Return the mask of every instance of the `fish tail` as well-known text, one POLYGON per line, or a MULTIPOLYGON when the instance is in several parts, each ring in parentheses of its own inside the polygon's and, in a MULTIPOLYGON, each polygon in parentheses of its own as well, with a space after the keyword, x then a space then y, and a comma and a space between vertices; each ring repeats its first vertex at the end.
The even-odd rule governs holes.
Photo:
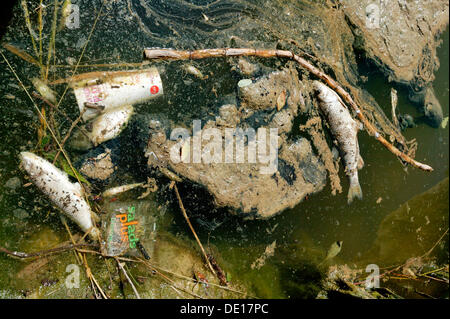
POLYGON ((350 186, 348 193, 348 204, 350 204, 354 201, 353 200, 355 197, 361 200, 363 196, 362 193, 362 191, 360 185, 358 181, 351 183, 350 186))

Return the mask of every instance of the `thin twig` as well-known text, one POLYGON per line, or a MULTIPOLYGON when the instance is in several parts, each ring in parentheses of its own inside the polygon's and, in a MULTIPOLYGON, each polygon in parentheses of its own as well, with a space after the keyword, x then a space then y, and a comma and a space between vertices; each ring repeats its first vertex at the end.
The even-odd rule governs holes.
POLYGON ((3 247, 0 247, 0 251, 6 254, 11 256, 16 257, 23 259, 38 257, 42 257, 53 254, 72 250, 85 247, 100 247, 96 244, 70 244, 70 245, 58 247, 31 253, 21 252, 15 251, 11 251, 3 247))
POLYGON ((212 274, 216 275, 214 269, 211 264, 203 247, 193 227, 187 214, 181 199, 176 183, 174 183, 174 188, 179 204, 179 205, 184 217, 186 220, 198 244, 203 254, 205 260, 208 266, 212 273, 212 274))
MULTIPOLYGON (((75 121, 73 121, 68 131, 63 139, 61 143, 61 148, 63 148, 67 140, 70 136, 72 132, 72 131, 77 125, 80 121, 86 110, 87 109, 83 109, 80 113, 80 114, 75 121)), ((58 150, 53 161, 53 164, 55 164, 57 159, 61 152, 61 150, 58 150)))
POLYGON ((38 19, 39 25, 39 62, 41 66, 41 78, 44 79, 44 77, 42 65, 42 58, 43 52, 42 43, 42 39, 43 21, 42 23, 43 0, 40 0, 39 9, 38 19))
MULTIPOLYGON (((116 257, 120 260, 131 262, 142 263, 146 264, 149 267, 160 272, 164 272, 177 277, 181 279, 187 280, 192 282, 196 282, 196 279, 191 278, 180 274, 175 273, 169 270, 162 268, 151 263, 151 262, 140 259, 132 259, 124 257, 116 257)), ((232 289, 232 288, 227 287, 216 284, 210 282, 207 284, 221 289, 226 290, 246 296, 251 297, 249 298, 257 299, 256 297, 250 296, 247 293, 232 289)))
POLYGON ((446 268, 449 266, 445 266, 435 270, 432 270, 422 274, 418 274, 417 276, 423 276, 428 275, 432 273, 436 273, 442 270, 448 269, 446 268))
POLYGON ((449 284, 449 281, 447 280, 445 280, 434 277, 427 275, 423 276, 429 279, 441 282, 448 284, 449 284))
MULTIPOLYGON (((56 108, 56 106, 54 104, 47 100, 35 91, 32 92, 33 97, 37 98, 44 102, 45 103, 61 115, 65 117, 68 122, 72 122, 72 119, 64 112, 59 108, 56 108)), ((78 129, 82 132, 81 133, 87 137, 89 137, 88 133, 83 127, 79 126, 78 125, 78 129)), ((77 125, 79 124, 78 122, 77 125)))
MULTIPOLYGON (((74 240, 69 228, 67 224, 66 220, 62 215, 61 218, 60 218, 65 228, 69 235, 71 241, 73 245, 77 245, 76 244, 75 240, 74 240)), ((78 263, 80 264, 82 258, 81 253, 77 253, 76 250, 74 253, 78 263)))
POLYGON ((139 259, 142 263, 143 263, 149 268, 164 279, 168 282, 172 284, 175 288, 180 290, 195 297, 200 299, 204 299, 204 298, 196 294, 178 286, 175 282, 160 272, 158 270, 145 260, 139 259))
POLYGON ((89 279, 94 283, 96 287, 100 292, 104 299, 108 299, 108 298, 100 286, 95 278, 87 262, 87 259, 85 254, 83 254, 83 262, 84 264, 86 269, 86 273, 89 279))
POLYGON ((24 13, 26 25, 29 31, 34 51, 36 56, 39 57, 39 55, 35 40, 33 34, 29 13, 26 0, 22 0, 21 2, 24 13))
POLYGON ((137 299, 141 299, 141 298, 135 286, 131 280, 123 266, 120 261, 116 258, 115 258, 118 265, 120 269, 121 269, 124 274, 126 278, 130 284, 137 298, 137 299))
MULTIPOLYGON (((179 277, 179 278, 193 282, 196 282, 196 279, 191 278, 180 274, 175 273, 157 266, 152 265, 154 268, 172 275, 179 277)), ((248 294, 247 293, 236 290, 233 289, 228 287, 216 284, 209 282, 208 285, 216 287, 221 289, 230 291, 236 293, 246 296, 248 296, 248 294)))
POLYGON ((434 249, 442 240, 447 233, 449 232, 449 228, 447 228, 447 229, 439 239, 433 246, 430 250, 428 250, 425 254, 420 257, 422 258, 428 256, 434 249))
MULTIPOLYGON (((52 23, 51 35, 49 43, 47 60, 45 78, 46 80, 48 77, 49 67, 52 54, 52 50, 54 50, 55 46, 56 32, 57 19, 58 9, 58 0, 55 0, 54 7, 54 11, 52 23)), ((56 52, 53 52, 53 53, 56 57, 56 52)), ((41 63, 42 65, 42 60, 41 63)))

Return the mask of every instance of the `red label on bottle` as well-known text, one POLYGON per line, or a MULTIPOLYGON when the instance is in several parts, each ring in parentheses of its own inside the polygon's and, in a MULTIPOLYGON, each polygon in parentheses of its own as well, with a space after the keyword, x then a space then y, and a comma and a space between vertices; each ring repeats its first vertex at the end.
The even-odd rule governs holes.
POLYGON ((154 85, 150 88, 150 92, 153 94, 157 94, 159 91, 159 87, 155 85, 154 85))

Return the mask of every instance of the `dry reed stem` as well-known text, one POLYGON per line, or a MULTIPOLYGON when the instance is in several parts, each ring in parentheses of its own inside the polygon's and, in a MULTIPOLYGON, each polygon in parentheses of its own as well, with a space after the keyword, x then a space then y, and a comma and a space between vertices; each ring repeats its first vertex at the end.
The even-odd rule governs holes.
POLYGON ((174 183, 174 188, 179 204, 179 205, 184 217, 186 220, 203 254, 205 260, 208 266, 212 273, 212 274, 216 275, 216 274, 209 260, 201 242, 198 237, 193 227, 187 214, 181 199, 176 183, 174 183))
POLYGON ((15 251, 11 251, 5 248, 0 246, 0 252, 2 252, 10 256, 15 257, 22 259, 25 259, 37 257, 42 257, 53 254, 64 252, 71 250, 78 249, 84 247, 98 247, 98 245, 94 244, 70 244, 70 245, 58 247, 31 253, 21 252, 15 251))
POLYGON ((33 36, 33 31, 30 20, 29 13, 26 0, 22 0, 21 3, 24 13, 25 19, 25 23, 28 29, 31 39, 34 51, 36 56, 39 57, 39 54, 35 40, 33 36))
POLYGON ((116 261, 120 269, 121 269, 125 276, 127 280, 131 286, 137 298, 137 299, 141 299, 141 298, 135 286, 131 280, 123 266, 120 261, 116 258, 115 259, 116 261))
MULTIPOLYGON (((56 56, 55 48, 56 32, 57 21, 58 7, 58 0, 55 0, 54 5, 54 11, 52 23, 51 35, 48 48, 47 63, 46 65, 45 80, 47 80, 48 76, 50 62, 52 54, 52 49, 53 51, 53 55, 56 56)), ((41 63, 42 65, 42 60, 41 63)))
POLYGON ((3 43, 2 46, 10 52, 14 54, 25 61, 32 64, 37 66, 40 67, 40 63, 34 58, 26 52, 8 43, 3 43))

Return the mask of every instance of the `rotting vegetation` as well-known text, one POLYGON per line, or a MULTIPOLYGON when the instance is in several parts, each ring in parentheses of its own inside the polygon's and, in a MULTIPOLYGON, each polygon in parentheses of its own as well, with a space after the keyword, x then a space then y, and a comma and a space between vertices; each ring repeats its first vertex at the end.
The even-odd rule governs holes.
MULTIPOLYGON (((197 170, 179 165, 170 165, 171 169, 180 176, 204 187, 214 196, 216 205, 231 208, 254 217, 268 217, 296 204, 309 195, 323 189, 328 171, 333 194, 340 193, 342 189, 338 175, 339 165, 329 144, 326 126, 322 124, 311 86, 312 75, 294 63, 285 61, 269 62, 258 60, 266 54, 262 53, 254 58, 227 58, 225 63, 231 70, 234 66, 239 78, 251 76, 255 83, 239 91, 238 95, 231 98, 231 104, 218 103, 219 109, 212 117, 205 117, 206 127, 221 127, 247 121, 255 121, 269 127, 278 127, 283 140, 280 156, 286 166, 285 176, 279 176, 278 181, 286 181, 281 187, 271 176, 266 182, 260 177, 248 179, 248 172, 239 169, 243 176, 234 182, 241 187, 234 195, 221 197, 221 192, 228 187, 222 184, 223 176, 238 176, 238 169, 223 170, 218 176, 214 167, 201 167, 197 170), (292 142, 291 135, 297 114, 301 114, 303 123, 298 127, 312 140, 304 138, 292 142), (260 91, 268 89, 267 98, 259 98, 260 91), (298 154, 290 152, 298 142, 299 147, 298 154), (242 189, 248 189, 248 194, 242 197, 242 189), (294 167, 294 173, 290 172, 289 167, 294 167), (292 197, 282 201, 288 194, 292 197), (270 92, 275 96, 271 100, 270 92)), ((268 32, 260 42, 245 37, 245 30, 238 36, 233 36, 229 43, 219 43, 225 39, 220 39, 211 47, 231 46, 235 47, 258 46, 280 49, 284 52, 299 52, 301 60, 310 60, 313 66, 325 74, 329 74, 337 90, 352 107, 350 100, 360 108, 352 110, 355 117, 364 115, 366 128, 372 134, 399 149, 395 155, 407 154, 403 159, 414 157, 416 144, 411 148, 398 128, 392 124, 368 94, 358 88, 354 57, 349 49, 354 43, 352 33, 344 17, 345 13, 334 3, 319 4, 306 2, 297 6, 284 7, 292 14, 306 17, 297 34, 287 36, 283 28, 277 28, 277 21, 258 23, 268 32), (304 39, 305 29, 321 31, 304 39), (341 32, 323 31, 331 25, 341 32), (328 40, 323 34, 333 35, 328 40), (324 20, 318 23, 317 16, 324 20)), ((61 108, 68 86, 66 86, 58 102, 53 104, 51 95, 45 93, 46 87, 37 94, 29 92, 17 74, 14 74, 27 93, 39 115, 38 142, 35 150, 78 180, 89 195, 90 184, 94 181, 89 199, 93 199, 99 185, 94 179, 107 180, 115 171, 108 162, 108 172, 103 166, 77 169, 72 164, 71 154, 65 151, 66 142, 71 136, 72 128, 78 127, 82 135, 83 128, 79 124, 82 114, 73 121, 61 108), (64 136, 56 116, 68 118, 71 124, 64 136), (38 97, 43 103, 39 106, 32 97, 38 97), (102 177, 95 173, 95 169, 102 171, 102 177)), ((167 278, 169 274, 194 284, 199 282, 200 273, 210 271, 202 264, 208 260, 192 262, 197 264, 196 277, 192 279, 186 270, 164 272, 151 263, 137 258, 112 257, 104 260, 107 268, 111 261, 117 262, 117 273, 126 276, 120 280, 126 282, 135 297, 141 297, 142 293, 137 293, 134 279, 129 277, 126 269, 121 262, 125 261, 142 264, 167 283, 178 296, 200 297, 199 291, 193 292, 194 287, 181 287, 167 278)), ((55 0, 53 21, 46 65, 42 45, 42 26, 37 27, 40 32, 39 43, 35 43, 33 33, 31 37, 36 58, 9 44, 3 46, 22 59, 39 67, 41 81, 47 81, 60 66, 56 65, 55 41, 59 2, 55 0)), ((80 238, 70 235, 72 244, 66 243, 61 249, 75 250, 77 257, 84 266, 96 297, 108 297, 99 284, 89 266, 86 255, 99 253, 84 250, 84 236, 80 238)), ((70 78, 74 79, 97 23, 96 19, 76 66, 63 66, 73 70, 70 78)), ((141 64, 123 62, 116 64, 93 65, 87 67, 135 67, 141 64)), ((26 1, 21 1, 25 13, 27 29, 32 30, 26 1)), ((155 165, 149 164, 171 178, 170 172, 164 171, 168 163, 155 165)), ((146 140, 151 139, 147 147, 156 147, 151 143, 154 132, 145 131, 146 140)), ((152 151, 164 158, 161 149, 151 148, 152 151)), ((196 288, 203 289, 209 298, 204 281, 196 288)), ((101 214, 100 206, 92 202, 95 211, 101 214)), ((238 291, 234 296, 248 296, 246 292, 238 291)), ((148 121, 149 117, 144 116, 136 121, 148 121)), ((186 118, 179 121, 185 125, 190 122, 186 118)), ((282 2, 273 2, 274 7, 282 6, 282 2)), ((41 5, 37 11, 40 16, 44 9, 41 5)), ((57 85, 64 81, 54 80, 53 84, 57 85)), ((234 291, 218 287, 218 291, 234 291)), ((219 95, 228 92, 219 88, 219 95)), ((101 17, 103 5, 96 16, 101 17)), ((206 77, 202 77, 201 81, 211 81, 206 77)), ((171 124, 164 132, 175 125, 171 124)), ((249 22, 244 28, 250 28, 249 22)), ((13 73, 14 68, 8 63, 13 73)))

